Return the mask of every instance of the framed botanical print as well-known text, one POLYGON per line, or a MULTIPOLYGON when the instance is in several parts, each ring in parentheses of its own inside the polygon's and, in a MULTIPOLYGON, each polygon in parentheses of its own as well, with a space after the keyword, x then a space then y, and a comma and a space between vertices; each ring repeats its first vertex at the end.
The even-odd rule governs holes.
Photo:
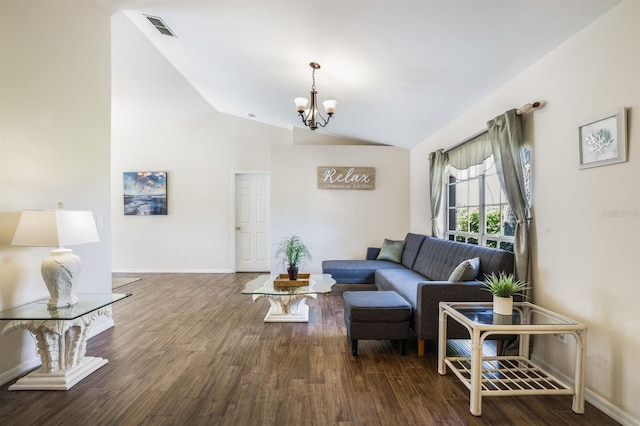
POLYGON ((578 130, 579 138, 579 168, 581 169, 623 162, 627 160, 626 110, 626 107, 612 112, 596 117, 579 124, 578 130))

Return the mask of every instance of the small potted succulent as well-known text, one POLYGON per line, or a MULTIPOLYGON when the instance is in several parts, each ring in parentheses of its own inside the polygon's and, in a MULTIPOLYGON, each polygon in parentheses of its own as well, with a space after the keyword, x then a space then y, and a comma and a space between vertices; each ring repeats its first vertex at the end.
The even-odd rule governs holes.
POLYGON ((283 238, 277 247, 275 254, 276 258, 280 259, 287 268, 289 279, 293 281, 297 280, 298 276, 298 267, 308 261, 313 260, 309 249, 298 235, 292 235, 291 236, 283 238))
POLYGON ((502 272, 497 274, 493 273, 485 276, 484 289, 492 293, 493 295, 493 309, 494 313, 502 315, 512 315, 513 298, 511 297, 515 294, 523 295, 523 291, 529 289, 526 283, 521 282, 515 279, 513 275, 502 272))

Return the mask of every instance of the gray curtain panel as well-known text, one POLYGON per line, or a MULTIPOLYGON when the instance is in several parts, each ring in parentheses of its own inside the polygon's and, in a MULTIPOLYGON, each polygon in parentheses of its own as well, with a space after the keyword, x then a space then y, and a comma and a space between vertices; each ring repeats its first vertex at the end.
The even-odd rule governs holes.
POLYGON ((442 222, 441 217, 442 207, 443 191, 445 187, 444 182, 445 167, 447 166, 448 161, 447 154, 441 149, 429 154, 430 168, 430 185, 431 189, 430 194, 430 200, 432 223, 432 236, 439 238, 444 238, 444 231, 440 225, 442 222))
MULTIPOLYGON (((521 117, 516 114, 517 110, 513 109, 487 122, 492 149, 498 177, 501 185, 516 218, 514 253, 515 261, 515 275, 518 280, 530 283, 529 276, 530 251, 529 234, 529 205, 526 197, 523 161, 523 142, 521 117)), ((529 290, 526 295, 529 299, 529 290)))

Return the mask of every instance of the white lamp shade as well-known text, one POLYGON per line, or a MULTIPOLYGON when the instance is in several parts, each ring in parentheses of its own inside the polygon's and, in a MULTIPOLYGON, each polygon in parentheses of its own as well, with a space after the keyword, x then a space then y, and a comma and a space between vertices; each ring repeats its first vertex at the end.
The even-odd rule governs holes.
POLYGON ((295 101, 296 109, 299 112, 306 110, 307 106, 309 101, 305 98, 295 98, 294 103, 295 101))
POLYGON ((336 105, 337 105, 337 101, 333 100, 327 100, 323 102, 323 105, 327 114, 331 114, 335 113, 336 105))
POLYGON ((45 247, 62 247, 94 242, 98 242, 99 238, 92 212, 86 211, 52 210, 44 211, 25 210, 22 213, 11 245, 22 246, 45 247))

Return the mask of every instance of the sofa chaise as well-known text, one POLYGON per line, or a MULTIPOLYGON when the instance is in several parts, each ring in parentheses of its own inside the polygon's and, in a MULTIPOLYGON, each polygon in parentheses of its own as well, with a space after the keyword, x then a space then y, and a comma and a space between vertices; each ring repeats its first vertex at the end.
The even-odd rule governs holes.
MULTIPOLYGON (((419 355, 424 355, 425 340, 437 340, 438 332, 438 304, 442 301, 492 301, 491 293, 483 289, 484 276, 494 273, 512 273, 514 262, 513 254, 507 251, 436 238, 412 233, 408 233, 404 241, 395 241, 385 240, 382 248, 368 248, 365 260, 326 260, 322 262, 323 273, 332 275, 336 282, 348 288, 351 283, 355 289, 363 285, 374 285, 377 290, 394 291, 404 298, 412 307, 411 327, 417 338, 419 355)), ((469 338, 468 331, 452 321, 448 325, 448 338, 469 338)))

